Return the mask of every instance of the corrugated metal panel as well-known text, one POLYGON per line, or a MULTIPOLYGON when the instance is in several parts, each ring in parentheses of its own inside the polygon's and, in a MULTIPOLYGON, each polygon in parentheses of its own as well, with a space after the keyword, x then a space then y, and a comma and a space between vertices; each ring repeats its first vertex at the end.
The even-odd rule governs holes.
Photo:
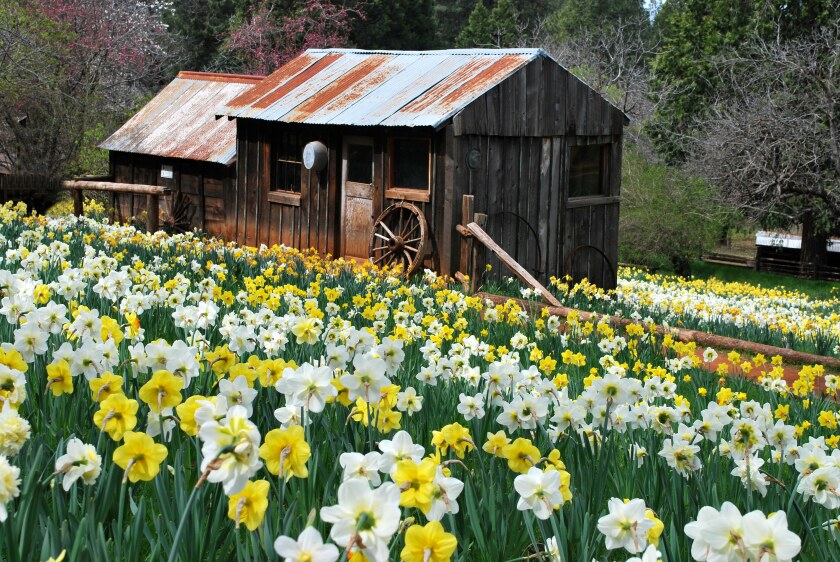
POLYGON ((280 122, 343 125, 438 126, 490 89, 535 58, 548 55, 537 49, 421 51, 399 52, 334 49, 314 50, 306 52, 282 67, 245 95, 233 100, 218 111, 224 115, 280 122))
POLYGON ((240 97, 261 81, 262 77, 227 74, 188 72, 181 72, 178 76, 117 131, 99 146, 108 150, 229 164, 235 160, 236 125, 234 121, 225 118, 217 119, 215 109, 235 98, 240 97))

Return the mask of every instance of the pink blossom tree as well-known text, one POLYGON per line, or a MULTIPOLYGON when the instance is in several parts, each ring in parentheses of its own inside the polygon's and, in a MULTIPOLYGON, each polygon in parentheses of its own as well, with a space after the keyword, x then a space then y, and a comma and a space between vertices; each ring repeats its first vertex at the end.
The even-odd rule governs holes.
POLYGON ((341 47, 348 44, 352 23, 355 18, 365 19, 360 5, 349 6, 328 0, 299 0, 293 3, 291 12, 283 13, 274 0, 259 0, 251 9, 248 17, 232 30, 224 45, 224 50, 236 58, 243 71, 255 74, 269 74, 307 48, 341 47))

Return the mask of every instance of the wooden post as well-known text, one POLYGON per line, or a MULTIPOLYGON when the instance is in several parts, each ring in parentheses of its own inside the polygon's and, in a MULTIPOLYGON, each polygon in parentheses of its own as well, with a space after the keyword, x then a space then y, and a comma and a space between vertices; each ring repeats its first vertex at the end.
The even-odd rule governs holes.
POLYGON ((84 202, 83 191, 80 189, 73 189, 74 215, 78 217, 83 215, 84 211, 84 202))
MULTIPOLYGON (((469 274, 471 270, 472 247, 473 247, 472 237, 462 236, 461 238, 460 261, 459 271, 465 274, 469 274)), ((461 224, 464 228, 473 218, 474 200, 474 196, 465 194, 462 198, 462 213, 461 224)))
POLYGON ((512 271, 517 278, 531 288, 539 290, 541 297, 552 306, 561 307, 562 303, 541 284, 490 237, 477 222, 467 224, 467 229, 472 233, 477 241, 480 242, 488 249, 507 267, 512 271))
POLYGON ((147 230, 151 233, 157 232, 158 228, 159 202, 159 196, 155 194, 149 194, 147 197, 147 230))
MULTIPOLYGON (((475 244, 471 239, 471 266, 469 271, 470 281, 470 291, 473 295, 477 292, 479 285, 479 280, 482 276, 484 272, 486 257, 479 244, 475 244)), ((482 213, 475 213, 472 221, 483 229, 486 224, 487 219, 487 215, 482 213)))

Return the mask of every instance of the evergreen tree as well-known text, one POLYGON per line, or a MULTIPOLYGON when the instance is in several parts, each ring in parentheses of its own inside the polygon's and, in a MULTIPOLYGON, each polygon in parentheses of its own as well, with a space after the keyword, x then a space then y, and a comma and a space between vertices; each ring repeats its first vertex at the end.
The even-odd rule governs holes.
POLYGON ((172 10, 167 18, 167 23, 171 31, 178 36, 184 57, 182 68, 197 70, 201 70, 216 66, 214 63, 224 39, 234 21, 243 19, 253 1, 249 0, 182 0, 173 4, 172 10))
POLYGON ((364 20, 358 20, 351 33, 351 40, 357 47, 366 49, 401 50, 421 50, 437 48, 434 7, 432 0, 369 0, 361 4, 366 16, 364 20))
POLYGON ((437 28, 437 43, 443 48, 450 48, 455 46, 458 37, 461 32, 466 26, 470 15, 477 5, 477 0, 437 0, 435 3, 435 12, 437 28))
POLYGON ((635 21, 648 15, 643 0, 562 0, 562 4, 550 17, 548 22, 550 31, 560 40, 577 37, 582 34, 602 31, 604 27, 620 20, 625 21, 635 21))
POLYGON ((520 27, 517 14, 510 0, 499 0, 495 7, 490 11, 482 1, 478 3, 469 18, 467 25, 458 36, 456 43, 458 47, 464 48, 483 47, 505 48, 515 46, 519 40, 520 27))

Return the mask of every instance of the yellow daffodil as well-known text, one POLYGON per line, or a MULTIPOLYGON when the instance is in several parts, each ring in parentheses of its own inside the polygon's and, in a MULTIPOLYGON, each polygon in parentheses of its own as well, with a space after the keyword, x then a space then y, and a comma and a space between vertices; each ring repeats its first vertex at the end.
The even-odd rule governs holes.
POLYGON ((100 376, 89 381, 93 401, 97 402, 101 402, 113 394, 123 394, 123 378, 110 372, 105 372, 100 376))
POLYGON ((125 471, 125 477, 133 483, 140 481, 150 481, 157 475, 160 469, 160 465, 167 456, 167 450, 165 446, 157 443, 146 433, 129 431, 125 433, 124 443, 113 452, 113 461, 125 471))
POLYGON ((401 490, 400 505, 407 508, 417 507, 424 513, 428 513, 431 507, 432 498, 435 488, 433 483, 436 473, 437 465, 432 459, 424 459, 418 464, 410 459, 398 461, 393 477, 394 481, 401 490))
POLYGON ((293 476, 300 478, 305 478, 309 475, 306 464, 311 454, 310 445, 306 442, 303 428, 297 424, 285 429, 275 429, 268 432, 265 437, 265 441, 259 448, 259 457, 265 460, 267 469, 271 474, 284 476, 287 481, 293 476))
POLYGON ((113 394, 100 403, 100 408, 94 415, 94 423, 101 430, 107 432, 113 441, 118 441, 122 439, 126 431, 130 431, 136 426, 137 420, 136 415, 139 405, 136 400, 130 399, 121 394, 113 394))
POLYGON ((531 440, 524 438, 518 438, 512 443, 505 446, 502 450, 502 456, 507 459, 509 468, 513 471, 523 474, 527 473, 531 467, 535 466, 541 456, 539 449, 532 444, 531 440))
POLYGON ((69 365, 66 360, 61 360, 55 363, 46 366, 47 374, 47 389, 51 391, 55 397, 61 396, 63 394, 73 394, 73 383, 69 365))
POLYGON ((404 562, 448 562, 457 547, 457 541, 454 535, 446 532, 439 521, 431 521, 424 526, 418 525, 413 525, 407 530, 405 538, 405 545, 400 554, 400 559, 404 562))
POLYGON ((165 370, 159 370, 154 373, 148 382, 141 387, 138 394, 140 399, 147 404, 154 413, 160 413, 161 409, 174 407, 181 403, 182 399, 181 391, 184 387, 184 379, 175 375, 169 371, 165 370))
POLYGON ((488 453, 498 457, 504 458, 503 451, 504 447, 510 444, 510 440, 502 429, 494 433, 487 432, 487 440, 482 447, 483 450, 488 453))
POLYGON ((230 495, 227 516, 235 522, 236 528, 243 523, 250 532, 256 530, 262 522, 268 505, 268 494, 270 486, 267 480, 248 481, 241 493, 230 495))

